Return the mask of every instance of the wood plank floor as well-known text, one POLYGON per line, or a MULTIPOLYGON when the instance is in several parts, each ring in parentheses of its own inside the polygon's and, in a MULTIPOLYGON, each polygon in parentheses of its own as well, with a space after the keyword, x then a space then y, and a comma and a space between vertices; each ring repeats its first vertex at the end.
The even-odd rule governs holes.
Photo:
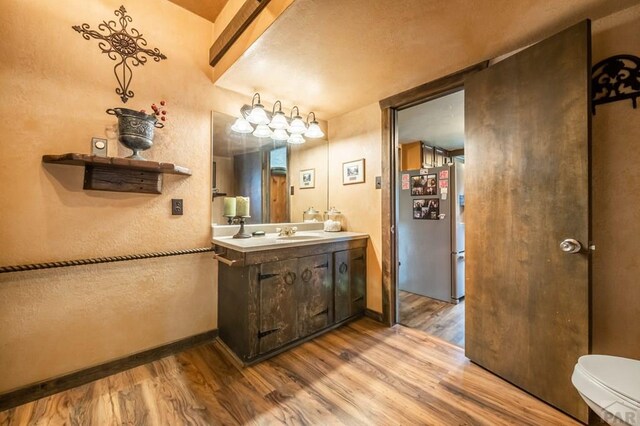
POLYGON ((458 346, 464 347, 465 343, 465 332, 464 328, 465 318, 465 309, 464 299, 457 305, 440 301, 405 291, 399 289, 399 322, 408 327, 418 329, 458 346))
POLYGON ((419 331, 401 326, 387 328, 365 317, 255 366, 238 370, 228 359, 218 343, 208 344, 30 403, 0 413, 0 425, 76 424, 81 425, 203 425, 230 424, 409 425, 418 424, 441 425, 573 425, 578 424, 561 413, 469 362, 461 349, 419 331))

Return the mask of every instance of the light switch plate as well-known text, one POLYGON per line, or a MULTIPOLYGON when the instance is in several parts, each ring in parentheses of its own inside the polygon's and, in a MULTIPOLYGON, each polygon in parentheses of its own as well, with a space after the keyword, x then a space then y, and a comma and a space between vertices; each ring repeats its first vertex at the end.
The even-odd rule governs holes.
POLYGON ((93 137, 91 141, 92 153, 92 155, 100 156, 105 157, 107 156, 107 139, 105 139, 93 137))
POLYGON ((375 188, 377 189, 381 189, 381 176, 376 176, 375 179, 375 188))

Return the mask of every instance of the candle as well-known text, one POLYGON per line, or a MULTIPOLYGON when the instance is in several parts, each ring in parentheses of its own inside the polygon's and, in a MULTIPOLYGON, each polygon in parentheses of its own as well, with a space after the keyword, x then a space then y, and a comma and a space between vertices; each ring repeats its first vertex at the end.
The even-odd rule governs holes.
POLYGON ((224 214, 222 215, 232 217, 236 216, 236 198, 232 197, 225 197, 224 200, 224 214))
POLYGON ((250 209, 249 210, 250 205, 250 201, 249 197, 245 197, 240 196, 236 197, 236 214, 237 216, 241 216, 248 217, 250 209))

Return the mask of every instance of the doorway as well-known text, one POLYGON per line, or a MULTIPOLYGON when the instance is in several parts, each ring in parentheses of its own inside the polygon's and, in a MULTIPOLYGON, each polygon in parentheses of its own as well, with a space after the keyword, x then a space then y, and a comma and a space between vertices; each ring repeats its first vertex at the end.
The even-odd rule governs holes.
POLYGON ((465 90, 466 178, 466 252, 469 257, 464 268, 467 278, 465 355, 475 363, 585 423, 588 419, 588 409, 569 380, 576 360, 590 351, 590 203, 590 122, 591 106, 590 21, 584 21, 553 36, 491 64, 481 64, 381 101, 382 121, 383 169, 389 184, 383 195, 383 233, 390 235, 389 244, 383 244, 383 316, 392 325, 396 319, 396 298, 398 239, 396 205, 396 148, 398 111, 451 92, 463 85, 465 90))
POLYGON ((465 243, 464 232, 464 90, 459 91, 398 111, 397 116, 397 184, 395 200, 397 220, 398 274, 396 298, 398 302, 396 322, 417 329, 463 348, 465 331, 464 282, 465 243))

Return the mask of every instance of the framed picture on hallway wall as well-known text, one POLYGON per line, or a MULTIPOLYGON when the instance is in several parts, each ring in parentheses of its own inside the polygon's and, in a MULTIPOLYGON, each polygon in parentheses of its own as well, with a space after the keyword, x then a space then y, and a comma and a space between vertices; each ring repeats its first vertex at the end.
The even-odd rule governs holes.
POLYGON ((365 183, 365 159, 361 159, 343 163, 343 185, 361 183, 365 183))
POLYGON ((301 170, 300 173, 300 189, 305 189, 314 188, 315 186, 315 169, 309 169, 305 170, 301 170))

